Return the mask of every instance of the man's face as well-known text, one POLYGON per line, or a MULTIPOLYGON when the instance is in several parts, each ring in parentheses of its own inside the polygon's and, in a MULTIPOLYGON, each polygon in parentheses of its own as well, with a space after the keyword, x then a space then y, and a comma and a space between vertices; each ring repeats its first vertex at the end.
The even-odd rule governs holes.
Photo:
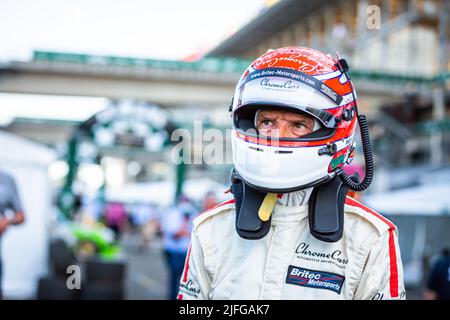
POLYGON ((271 110, 263 110, 258 113, 256 120, 256 124, 259 134, 269 137, 278 138, 298 138, 303 136, 312 132, 314 127, 314 118, 304 113, 298 113, 289 111, 271 110))

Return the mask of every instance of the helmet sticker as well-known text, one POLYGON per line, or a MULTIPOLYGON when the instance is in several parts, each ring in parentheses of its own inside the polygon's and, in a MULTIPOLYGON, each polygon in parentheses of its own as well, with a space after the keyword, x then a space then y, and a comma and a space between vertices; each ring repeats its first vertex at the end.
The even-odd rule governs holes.
MULTIPOLYGON (((269 68, 262 70, 258 70, 248 74, 241 85, 243 85, 248 82, 261 78, 268 78, 261 81, 261 85, 270 86, 270 81, 268 77, 279 77, 291 79, 305 84, 323 93, 327 97, 338 105, 340 105, 343 99, 338 93, 314 77, 298 71, 286 69, 278 68, 269 68)), ((295 89, 295 85, 291 82, 287 82, 281 85, 277 84, 277 85, 272 84, 273 87, 276 86, 281 89, 295 89)))

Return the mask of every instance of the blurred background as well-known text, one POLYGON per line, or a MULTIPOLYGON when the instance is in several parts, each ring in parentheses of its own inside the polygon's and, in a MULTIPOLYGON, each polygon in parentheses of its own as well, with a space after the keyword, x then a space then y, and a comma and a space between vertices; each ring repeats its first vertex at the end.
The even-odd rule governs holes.
MULTIPOLYGON (((338 51, 349 63, 358 95, 361 112, 368 116, 375 156, 375 177, 371 187, 357 198, 393 221, 398 226, 408 299, 423 299, 431 269, 445 248, 450 247, 450 154, 449 0, 353 0, 327 1, 279 0, 178 1, 32 0, 1 0, 0 6, 0 182, 13 180, 4 186, 16 201, 0 197, 0 208, 8 215, 23 211, 25 223, 9 226, 1 237, 3 299, 173 299, 174 279, 183 266, 192 220, 197 214, 231 197, 227 192, 232 157, 227 131, 231 126, 228 108, 237 80, 251 61, 271 48, 294 45, 307 46, 332 54, 338 51), (173 158, 178 140, 171 139, 180 128, 192 134, 187 144, 193 164, 176 163, 173 158), (213 141, 220 146, 209 160, 203 149, 213 141), (67 290, 69 275, 71 285, 82 290, 67 290), (204 134, 211 127, 216 130, 212 137, 204 134), (14 206, 5 206, 8 202, 20 203, 14 206)), ((349 170, 361 170, 361 149, 349 170)))

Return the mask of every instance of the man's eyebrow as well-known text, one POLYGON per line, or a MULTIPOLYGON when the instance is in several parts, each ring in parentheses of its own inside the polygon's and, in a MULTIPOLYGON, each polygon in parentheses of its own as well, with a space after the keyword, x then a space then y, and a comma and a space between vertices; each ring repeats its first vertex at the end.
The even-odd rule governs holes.
POLYGON ((258 115, 258 119, 256 120, 261 120, 261 118, 263 118, 271 120, 275 119, 278 117, 275 115, 266 115, 262 113, 261 113, 259 114, 258 115))

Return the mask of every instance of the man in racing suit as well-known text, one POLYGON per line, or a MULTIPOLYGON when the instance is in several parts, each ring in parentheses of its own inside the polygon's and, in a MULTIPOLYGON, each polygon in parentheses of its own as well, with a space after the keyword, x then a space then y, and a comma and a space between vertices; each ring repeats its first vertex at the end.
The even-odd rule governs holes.
MULTIPOLYGON (((334 241, 322 241, 311 234, 308 205, 314 188, 319 184, 298 180, 295 184, 302 186, 291 192, 278 192, 270 212, 270 226, 262 237, 248 239, 237 233, 237 211, 240 205, 234 200, 229 200, 201 214, 194 220, 190 246, 180 284, 178 299, 265 299, 406 299, 397 228, 386 218, 347 195, 343 204, 343 231, 340 237, 334 241)), ((320 130, 332 121, 325 122, 320 118, 327 110, 323 107, 319 113, 309 107, 323 103, 321 96, 311 94, 311 89, 306 87, 297 98, 301 101, 308 93, 317 101, 308 101, 293 107, 289 104, 289 110, 277 108, 288 104, 273 102, 273 90, 278 101, 287 92, 291 94, 301 90, 303 84, 292 80, 285 81, 284 77, 298 78, 299 63, 303 68, 308 63, 315 67, 313 75, 322 70, 321 80, 342 74, 332 66, 325 68, 331 58, 308 48, 292 47, 279 49, 256 60, 244 75, 250 74, 250 80, 244 83, 248 87, 238 86, 240 109, 248 108, 237 117, 241 120, 248 116, 260 135, 273 137, 276 131, 279 137, 289 138, 282 152, 268 153, 274 145, 266 145, 259 140, 243 148, 233 146, 233 152, 253 152, 278 161, 276 157, 292 157, 292 165, 283 165, 276 173, 278 179, 254 180, 247 179, 253 186, 267 188, 273 183, 286 181, 286 185, 292 182, 292 177, 301 179, 317 169, 307 165, 325 160, 320 152, 302 160, 295 152, 309 152, 321 142, 326 146, 342 141, 342 136, 353 137, 352 132, 355 119, 351 117, 337 121, 336 127, 326 132, 326 139, 319 136, 320 130), (262 77, 271 72, 277 72, 283 77, 262 77), (334 139, 330 133, 339 134, 339 130, 350 129, 334 139), (248 110, 256 105, 250 102, 251 94, 257 103, 253 113, 248 110), (265 98, 271 103, 262 104, 261 95, 272 95, 265 98), (261 73, 267 61, 271 69, 267 69, 267 73, 261 73), (274 65, 284 69, 280 71, 273 69, 274 65), (289 68, 295 70, 292 75, 287 72, 289 68), (300 109, 306 104, 310 109, 300 109), (248 151, 248 146, 258 150, 248 151), (307 139, 301 139, 314 132, 307 139), (292 153, 288 147, 294 146, 292 153)), ((233 157, 236 168, 244 180, 246 172, 254 172, 255 167, 239 165, 233 157)), ((337 146, 329 156, 351 154, 348 146, 337 146)), ((339 100, 338 104, 328 108, 334 112, 340 108, 351 107, 353 103, 339 100)), ((301 75, 314 85, 314 80, 303 72, 301 75)), ((249 134, 242 140, 246 143, 252 138, 249 134)), ((294 100, 289 96, 291 105, 294 100)), ((332 119, 329 112, 327 119, 332 119)), ((318 167, 317 172, 324 171, 318 167)), ((338 81, 345 84, 345 80, 338 81)))
POLYGON ((329 244, 316 239, 308 232, 307 205, 293 206, 282 202, 283 198, 288 198, 290 194, 285 194, 275 206, 269 234, 261 240, 251 241, 240 238, 234 230, 235 217, 234 200, 230 200, 202 214, 195 219, 188 256, 180 285, 179 299, 284 299, 404 299, 403 272, 397 237, 397 229, 390 221, 350 197, 346 199, 344 234, 341 241, 329 244))

